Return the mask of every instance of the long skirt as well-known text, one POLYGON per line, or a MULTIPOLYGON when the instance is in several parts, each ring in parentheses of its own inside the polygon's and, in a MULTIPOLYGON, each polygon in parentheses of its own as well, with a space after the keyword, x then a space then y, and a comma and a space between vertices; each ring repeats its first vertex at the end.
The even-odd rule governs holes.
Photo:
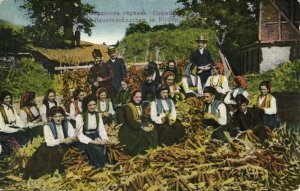
POLYGON ((19 144, 15 138, 7 136, 6 133, 0 133, 0 142, 2 149, 0 155, 3 156, 8 156, 15 150, 21 147, 21 145, 19 144))
POLYGON ((158 138, 157 132, 155 128, 151 131, 147 132, 141 129, 134 129, 127 125, 127 123, 124 123, 122 127, 120 128, 118 136, 121 144, 122 144, 126 145, 125 150, 126 154, 133 156, 140 154, 145 154, 147 149, 153 148, 157 147, 158 142, 158 138))
POLYGON ((271 115, 263 114, 262 117, 263 123, 271 129, 273 130, 274 129, 279 127, 280 125, 280 120, 278 115, 277 114, 271 115))
MULTIPOLYGON (((89 163, 94 167, 102 169, 104 167, 108 160, 107 155, 106 148, 104 145, 86 144, 81 144, 81 150, 82 148, 85 152, 89 160, 89 163)), ((95 133, 93 134, 85 135, 94 140, 99 137, 99 134, 95 133)))
POLYGON ((184 126, 181 125, 180 122, 176 121, 172 126, 170 126, 166 124, 156 124, 156 128, 158 133, 158 141, 160 145, 164 145, 169 146, 173 144, 182 142, 185 135, 185 130, 184 126))
POLYGON ((52 174, 56 171, 54 170, 59 170, 59 172, 63 172, 64 168, 62 164, 61 164, 63 157, 67 151, 69 147, 68 145, 64 145, 64 144, 56 146, 50 147, 47 146, 44 142, 36 151, 33 155, 29 160, 25 168, 23 176, 24 179, 28 179, 30 178, 35 179, 39 178, 44 175, 48 174, 52 174))

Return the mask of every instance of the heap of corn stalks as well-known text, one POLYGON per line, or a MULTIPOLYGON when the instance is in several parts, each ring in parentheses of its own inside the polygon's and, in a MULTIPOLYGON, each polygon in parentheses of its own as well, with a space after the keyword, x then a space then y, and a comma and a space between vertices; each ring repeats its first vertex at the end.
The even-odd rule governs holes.
MULTIPOLYGON (((300 183, 300 168, 299 164, 300 158, 300 131, 299 126, 283 124, 280 129, 274 132, 274 136, 266 143, 259 143, 251 133, 240 133, 235 139, 226 134, 228 143, 222 143, 211 139, 211 129, 202 129, 200 121, 201 115, 200 108, 202 103, 198 100, 187 100, 177 103, 178 116, 186 127, 189 134, 183 143, 176 145, 148 150, 147 154, 131 157, 124 154, 122 145, 114 144, 107 147, 110 164, 101 170, 94 168, 88 164, 88 160, 85 154, 76 148, 72 148, 66 153, 63 162, 66 168, 64 175, 56 173, 52 176, 47 175, 35 180, 24 181, 20 178, 22 174, 18 171, 7 173, 5 178, 11 181, 8 189, 30 190, 36 188, 43 190, 154 190, 296 190, 300 183)), ((109 136, 117 138, 119 125, 113 124, 107 128, 109 136)), ((19 163, 16 159, 11 159, 11 166, 19 163)))

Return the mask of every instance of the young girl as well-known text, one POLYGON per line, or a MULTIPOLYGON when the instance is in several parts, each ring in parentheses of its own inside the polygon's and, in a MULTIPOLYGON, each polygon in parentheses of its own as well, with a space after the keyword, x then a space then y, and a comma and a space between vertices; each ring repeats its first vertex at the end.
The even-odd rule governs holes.
POLYGON ((164 74, 163 78, 162 85, 164 85, 168 86, 170 91, 170 95, 169 95, 175 103, 180 100, 180 101, 184 100, 185 97, 183 93, 179 91, 181 90, 179 86, 177 85, 175 81, 176 77, 174 73, 170 71, 168 71, 164 74))
POLYGON ((112 103, 110 99, 108 98, 107 97, 107 89, 103 88, 99 88, 96 94, 98 99, 97 100, 97 112, 99 112, 103 120, 104 124, 109 124, 112 122, 115 115, 115 111, 114 111, 112 103))
POLYGON ((83 143, 83 147, 89 159, 90 164, 97 168, 102 169, 105 165, 107 157, 106 150, 105 146, 109 141, 106 130, 105 130, 102 118, 100 114, 96 110, 96 106, 97 98, 94 96, 90 95, 85 97, 83 101, 83 108, 82 106, 83 112, 76 116, 76 122, 79 134, 78 138, 81 143, 83 143))
POLYGON ((40 109, 40 113, 42 120, 42 121, 47 122, 49 121, 49 112, 52 107, 57 106, 57 103, 55 99, 56 98, 56 94, 54 90, 52 89, 48 89, 45 93, 45 95, 43 100, 43 104, 41 108, 40 109))
POLYGON ((50 109, 49 114, 49 122, 43 127, 44 133, 45 143, 40 146, 33 155, 30 159, 25 169, 23 177, 26 179, 30 178, 36 179, 44 175, 54 173, 58 169, 61 173, 64 169, 61 163, 64 155, 69 148, 69 144, 76 140, 76 133, 71 124, 67 119, 64 109, 60 107, 55 106, 50 109))
POLYGON ((260 94, 257 99, 256 107, 260 110, 262 118, 263 123, 270 128, 273 129, 277 127, 279 127, 280 124, 279 119, 277 115, 277 108, 276 101, 275 97, 271 95, 271 83, 268 81, 262 81, 259 86, 260 94))
POLYGON ((28 142, 29 138, 28 132, 26 131, 25 130, 25 125, 22 121, 19 116, 16 112, 12 105, 13 101, 13 98, 11 93, 5 90, 3 90, 0 95, 0 103, 1 101, 0 108, 0 135, 1 137, 5 137, 8 139, 12 139, 16 140, 19 145, 24 145, 28 142))
POLYGON ((198 69, 196 65, 194 64, 189 64, 186 68, 185 75, 186 76, 182 78, 182 84, 185 94, 186 98, 189 97, 200 97, 203 95, 203 91, 201 79, 197 73, 198 73, 198 69))
POLYGON ((118 92, 114 100, 114 103, 115 107, 121 106, 127 103, 128 99, 130 95, 131 89, 129 86, 129 79, 125 78, 123 80, 122 78, 121 84, 121 88, 118 92))
POLYGON ((75 123, 76 117, 79 113, 80 115, 82 111, 82 102, 85 95, 83 90, 79 88, 78 87, 75 91, 74 89, 73 96, 73 101, 70 105, 70 119, 72 120, 70 120, 74 127, 75 127, 75 123))

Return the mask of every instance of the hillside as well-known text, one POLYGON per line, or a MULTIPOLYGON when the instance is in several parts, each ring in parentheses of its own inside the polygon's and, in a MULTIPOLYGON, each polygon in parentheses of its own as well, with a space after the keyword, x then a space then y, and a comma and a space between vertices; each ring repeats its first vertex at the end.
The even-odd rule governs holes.
POLYGON ((21 30, 23 27, 10 22, 2 19, 0 19, 0 27, 9 28, 11 28, 17 31, 21 30))

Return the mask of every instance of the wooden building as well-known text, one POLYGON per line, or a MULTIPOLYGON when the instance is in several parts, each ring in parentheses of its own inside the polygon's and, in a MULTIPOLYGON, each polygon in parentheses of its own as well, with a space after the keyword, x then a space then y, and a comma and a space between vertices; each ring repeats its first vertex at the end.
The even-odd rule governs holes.
POLYGON ((275 68, 275 66, 285 61, 300 58, 300 2, 297 0, 260 0, 259 21, 259 41, 242 48, 239 54, 240 61, 238 65, 239 71, 241 74, 252 73, 256 73, 270 70, 275 68))

